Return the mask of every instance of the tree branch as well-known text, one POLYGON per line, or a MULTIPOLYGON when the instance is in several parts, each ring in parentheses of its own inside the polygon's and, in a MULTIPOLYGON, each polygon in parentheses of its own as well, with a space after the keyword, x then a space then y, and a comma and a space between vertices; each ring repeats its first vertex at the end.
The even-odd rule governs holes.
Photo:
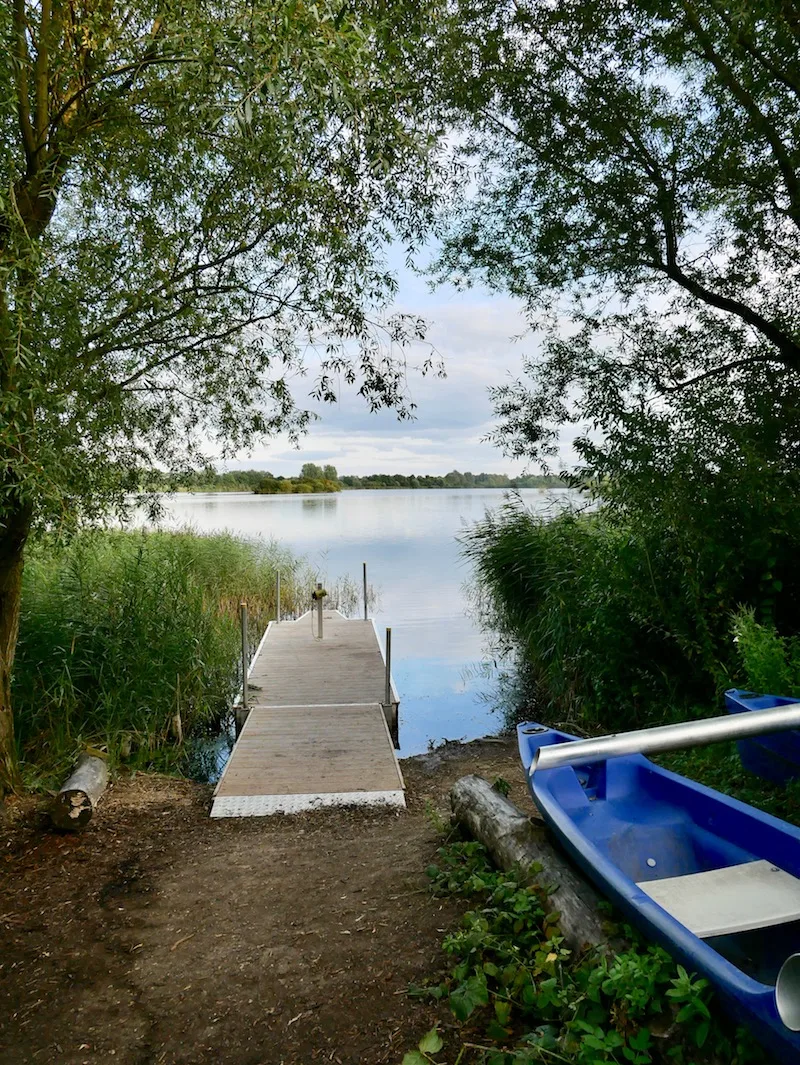
POLYGON ((775 324, 739 300, 719 294, 688 275, 677 262, 661 262, 656 259, 643 264, 669 277, 690 293, 707 304, 731 314, 748 324, 773 344, 781 356, 780 361, 794 369, 800 367, 800 345, 775 324))
MULTIPOLYGON (((85 83, 66 100, 50 122, 51 127, 56 127, 64 116, 87 92, 111 79, 127 73, 134 72, 134 81, 136 74, 146 67, 197 64, 197 57, 158 57, 149 59, 143 58, 116 68, 99 77, 85 83)), ((120 89, 127 92, 132 85, 132 80, 128 79, 120 89)))
POLYGON ((49 121, 49 64, 52 11, 52 0, 40 0, 41 8, 39 42, 34 68, 35 108, 35 123, 37 146, 37 150, 41 150, 42 146, 46 144, 49 121))
POLYGON ((727 6, 717 0, 709 0, 711 6, 736 41, 747 54, 758 63, 774 78, 779 81, 796 96, 800 97, 800 84, 789 77, 785 70, 773 62, 758 46, 754 38, 740 27, 736 25, 727 6))
MULTIPOLYGON (((90 347, 130 319, 151 309, 156 300, 163 301, 166 297, 162 289, 154 290, 136 299, 113 318, 104 323, 103 327, 95 330, 84 339, 85 352, 77 357, 77 361, 84 363, 92 361, 122 347, 118 337, 114 343, 90 347)), ((168 300, 181 300, 185 295, 197 293, 200 280, 207 272, 221 267, 254 249, 265 234, 261 233, 245 246, 229 250, 216 258, 205 263, 195 263, 181 271, 173 274, 172 283, 175 287, 166 294, 168 300), (178 287, 184 282, 190 282, 182 288, 178 287)), ((263 287, 272 283, 288 268, 288 264, 280 264, 263 282, 259 299, 277 301, 284 307, 287 297, 280 297, 263 291, 263 287)), ((162 324, 175 317, 186 304, 181 303, 177 311, 172 311, 152 324, 162 324)), ((209 286, 209 292, 221 291, 220 286, 209 286)))
POLYGON ((723 84, 740 104, 756 128, 764 137, 771 148, 781 174, 792 208, 790 216, 795 224, 800 226, 800 181, 788 151, 776 129, 737 77, 733 69, 715 48, 709 35, 703 27, 691 0, 680 0, 688 23, 701 47, 703 55, 714 68, 723 84))
POLYGON ((124 391, 137 381, 149 374, 161 369, 209 344, 227 340, 249 327, 268 320, 274 317, 274 312, 265 315, 253 316, 244 321, 240 321, 217 333, 208 333, 194 342, 172 351, 168 354, 159 358, 151 360, 128 377, 118 382, 111 382, 99 393, 99 398, 107 395, 109 391, 114 390, 124 391))
POLYGON ((27 71, 30 60, 27 44, 25 25, 25 0, 14 0, 13 24, 15 37, 15 81, 18 117, 28 170, 32 169, 36 152, 36 138, 30 115, 30 104, 27 71))
POLYGON ((750 356, 725 363, 670 386, 663 386, 658 390, 663 394, 673 394, 692 386, 712 377, 728 373, 732 371, 762 362, 776 361, 763 356, 750 356))

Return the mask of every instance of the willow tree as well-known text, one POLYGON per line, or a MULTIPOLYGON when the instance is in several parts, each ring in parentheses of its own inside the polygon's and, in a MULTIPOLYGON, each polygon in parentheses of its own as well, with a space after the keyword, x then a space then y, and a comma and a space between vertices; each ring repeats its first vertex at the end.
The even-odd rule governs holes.
MULTIPOLYGON (((542 338, 539 353, 528 361, 528 383, 501 387, 495 395, 504 423, 497 438, 519 454, 552 455, 557 422, 591 420, 615 427, 648 397, 657 397, 657 409, 679 408, 684 394, 692 406, 705 387, 721 388, 732 404, 746 392, 776 387, 795 412, 800 362, 800 8, 793 0, 630 0, 452 0, 438 53, 439 92, 464 135, 458 147, 472 177, 451 222, 439 269, 468 283, 476 278, 523 299, 542 338)), ((586 438, 580 444, 593 462, 601 459, 586 438)))
POLYGON ((0 11, 4 58, 0 79, 0 139, 3 171, 0 192, 0 793, 16 783, 10 695, 24 549, 32 531, 101 515, 122 502, 142 467, 182 469, 198 459, 207 446, 238 449, 260 434, 301 432, 310 418, 298 396, 298 377, 314 370, 301 392, 332 400, 339 380, 352 384, 371 407, 392 406, 403 416, 410 408, 397 350, 418 323, 375 318, 393 286, 378 257, 386 233, 408 234, 428 210, 431 131, 419 120, 405 59, 424 13, 417 5, 290 0, 145 0, 133 4, 119 0, 9 0, 0 11))
POLYGON ((644 544, 648 566, 630 588, 652 586, 660 602, 652 609, 635 593, 627 600, 640 628, 659 635, 666 663, 679 645, 684 655, 683 680, 700 663, 720 684, 731 662, 731 611, 744 601, 788 633, 800 632, 797 565, 800 486, 800 5, 790 0, 453 0, 437 54, 440 92, 463 135, 456 144, 470 177, 452 214, 439 268, 469 284, 477 278, 524 301, 537 335, 531 343, 523 377, 493 390, 500 420, 494 439, 515 455, 550 460, 570 432, 584 476, 601 483, 606 519, 622 528, 618 548, 621 570, 644 544))

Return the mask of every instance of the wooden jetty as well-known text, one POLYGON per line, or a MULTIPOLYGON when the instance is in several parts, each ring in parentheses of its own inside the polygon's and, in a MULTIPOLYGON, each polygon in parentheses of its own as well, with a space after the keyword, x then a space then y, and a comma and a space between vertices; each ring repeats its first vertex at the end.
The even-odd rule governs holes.
POLYGON ((355 804, 405 806, 403 780, 396 757, 390 727, 396 732, 398 696, 388 675, 382 649, 373 621, 348 619, 335 610, 323 611, 323 639, 317 639, 317 612, 308 612, 295 621, 270 623, 248 671, 248 715, 214 794, 211 817, 255 816, 298 812, 320 807, 355 804))

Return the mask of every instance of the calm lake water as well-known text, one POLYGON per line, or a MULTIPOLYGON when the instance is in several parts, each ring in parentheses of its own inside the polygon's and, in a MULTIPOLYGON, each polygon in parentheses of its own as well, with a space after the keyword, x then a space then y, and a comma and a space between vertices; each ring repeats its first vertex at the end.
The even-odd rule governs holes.
MULTIPOLYGON (((245 538, 265 537, 279 540, 330 578, 347 574, 361 583, 362 563, 367 562, 369 583, 380 593, 375 618, 381 637, 386 626, 392 626, 393 674, 400 697, 400 730, 401 756, 419 753, 444 739, 471 739, 497 731, 502 722, 487 704, 492 682, 482 669, 484 638, 468 615, 464 584, 472 577, 455 538, 467 527, 504 502, 507 493, 499 489, 443 490, 364 490, 312 496, 259 496, 248 493, 178 494, 167 498, 168 527, 189 525, 201 532, 228 531, 245 538)), ((542 513, 568 504, 573 494, 566 490, 524 490, 520 493, 529 508, 542 513)))

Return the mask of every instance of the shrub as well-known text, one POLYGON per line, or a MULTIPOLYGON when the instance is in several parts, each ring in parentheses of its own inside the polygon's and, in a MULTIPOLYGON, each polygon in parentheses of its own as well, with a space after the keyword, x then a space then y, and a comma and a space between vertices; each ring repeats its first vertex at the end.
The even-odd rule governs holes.
POLYGON ((800 697, 800 640, 796 637, 781 637, 772 624, 757 623, 753 609, 741 608, 736 614, 733 627, 738 654, 741 661, 743 674, 742 685, 755 692, 800 697))

